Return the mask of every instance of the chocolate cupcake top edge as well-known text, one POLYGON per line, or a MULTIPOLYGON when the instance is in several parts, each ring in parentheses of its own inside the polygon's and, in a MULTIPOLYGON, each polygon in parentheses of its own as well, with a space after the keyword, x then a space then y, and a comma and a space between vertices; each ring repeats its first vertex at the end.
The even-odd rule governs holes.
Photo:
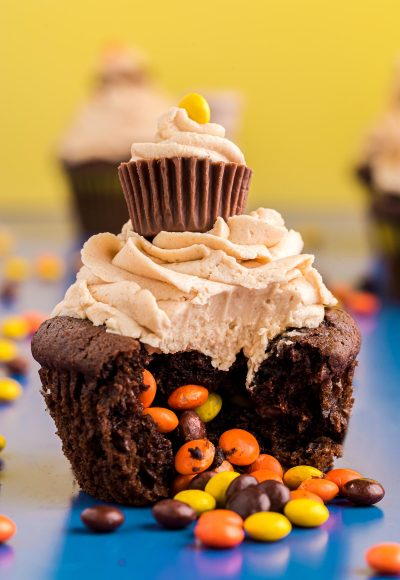
POLYGON ((242 349, 248 360, 248 384, 264 359, 269 341, 289 328, 316 328, 324 319, 326 306, 335 306, 336 300, 324 285, 320 275, 312 266, 315 257, 302 253, 303 242, 299 233, 287 229, 280 214, 272 209, 260 209, 247 215, 237 215, 226 219, 218 218, 209 232, 161 232, 150 242, 132 230, 131 223, 127 223, 118 237, 108 233, 95 235, 85 243, 82 253, 83 266, 62 302, 54 309, 53 316, 69 316, 88 319, 96 326, 104 325, 109 332, 137 339, 142 343, 166 353, 195 350, 211 357, 214 367, 227 371, 242 349))

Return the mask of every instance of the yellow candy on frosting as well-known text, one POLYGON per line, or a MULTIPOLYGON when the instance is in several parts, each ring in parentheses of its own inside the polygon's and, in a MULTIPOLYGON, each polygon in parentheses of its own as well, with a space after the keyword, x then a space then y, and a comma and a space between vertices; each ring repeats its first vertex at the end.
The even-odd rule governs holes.
POLYGON ((183 97, 178 106, 185 109, 191 119, 198 123, 203 124, 209 123, 211 114, 209 105, 207 101, 204 97, 199 94, 195 93, 190 93, 183 97))

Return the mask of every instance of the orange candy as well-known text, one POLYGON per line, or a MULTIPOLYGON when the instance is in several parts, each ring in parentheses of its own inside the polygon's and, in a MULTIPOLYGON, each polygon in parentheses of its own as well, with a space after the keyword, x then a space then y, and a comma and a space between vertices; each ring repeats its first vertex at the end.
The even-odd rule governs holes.
POLYGON ((252 476, 256 478, 259 483, 264 482, 262 481, 272 480, 277 481, 281 483, 283 483, 282 478, 274 471, 270 469, 260 469, 258 470, 250 472, 252 476))
POLYGON ((200 541, 206 546, 214 548, 231 548, 238 545, 243 542, 245 536, 243 528, 243 519, 231 510, 215 510, 206 513, 201 516, 194 530, 195 536, 200 541))
POLYGON ((187 489, 191 480, 195 477, 196 477, 197 474, 192 474, 190 475, 180 475, 176 476, 172 483, 170 493, 173 498, 177 493, 178 493, 187 489))
POLYGON ((201 473, 209 468, 214 460, 215 448, 213 444, 208 439, 197 439, 186 443, 179 449, 175 457, 175 468, 178 473, 185 475, 201 473))
POLYGON ((292 500, 299 499, 311 499, 320 503, 324 503, 320 496, 316 495, 316 494, 306 490, 298 488, 297 490, 291 491, 291 498, 292 500))
POLYGON ((229 461, 225 460, 218 466, 218 467, 213 470, 217 473, 228 471, 234 471, 234 467, 233 466, 229 461))
POLYGON ((309 479, 303 481, 300 485, 298 489, 303 489, 313 493, 321 498, 325 502, 331 501, 333 499, 337 496, 339 492, 339 488, 337 484, 333 481, 325 479, 309 479))
POLYGON ((247 431, 242 429, 230 429, 222 434, 219 440, 219 445, 222 449, 230 462, 234 465, 246 466, 255 462, 260 453, 259 445, 255 437, 247 431))
POLYGON ((243 527, 243 520, 239 514, 231 510, 225 509, 216 509, 211 511, 205 512, 200 516, 199 521, 202 525, 207 525, 212 526, 215 521, 224 521, 227 523, 241 527, 243 527))
POLYGON ((326 474, 325 478, 330 481, 333 481, 338 487, 340 493, 343 486, 349 481, 363 477, 359 472, 349 469, 345 468, 338 468, 330 471, 326 474))
POLYGON ((168 433, 172 431, 177 427, 179 422, 178 418, 174 412, 168 409, 159 407, 152 407, 144 410, 143 415, 150 415, 155 423, 158 431, 161 433, 168 433))
POLYGON ((379 310, 380 306, 380 302, 378 298, 373 294, 369 292, 363 291, 353 291, 348 294, 345 304, 347 308, 351 309, 354 313, 364 315, 370 315, 375 314, 379 310))
POLYGON ((23 313, 23 317, 27 323, 29 328, 29 334, 34 334, 38 330, 40 326, 48 317, 47 315, 37 311, 28 311, 23 313))
POLYGON ((256 461, 249 466, 248 470, 249 474, 255 471, 267 469, 276 472, 282 479, 283 475, 283 469, 279 461, 274 457, 268 454, 260 454, 256 461))
POLYGON ((9 540, 15 535, 16 531, 16 525, 11 519, 4 515, 0 515, 0 544, 9 540))
POLYGON ((168 405, 175 410, 192 410, 206 402, 209 393, 206 388, 198 385, 190 385, 192 384, 182 386, 174 390, 170 395, 168 399, 168 405))
POLYGON ((383 543, 375 545, 368 549, 365 555, 365 559, 370 567, 379 574, 391 575, 400 574, 400 543, 383 543))
POLYGON ((140 400, 142 404, 144 409, 150 407, 154 400, 156 393, 157 388, 155 379, 153 375, 146 369, 143 372, 143 382, 146 388, 146 389, 141 392, 140 396, 140 400))

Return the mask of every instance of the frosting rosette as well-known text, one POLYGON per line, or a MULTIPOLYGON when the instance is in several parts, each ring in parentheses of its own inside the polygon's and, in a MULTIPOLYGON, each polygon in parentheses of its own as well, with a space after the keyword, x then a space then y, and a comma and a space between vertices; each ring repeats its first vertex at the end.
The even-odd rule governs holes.
POLYGON ((230 163, 245 164, 245 158, 239 147, 225 137, 225 128, 215 123, 199 123, 191 119, 184 108, 173 107, 160 117, 158 124, 158 129, 155 139, 156 143, 134 143, 131 148, 132 160, 169 158, 178 157, 195 157, 201 159, 209 159, 216 162, 220 161, 230 163))
POLYGON ((82 250, 82 267, 64 299, 53 311, 53 316, 69 316, 89 319, 95 325, 106 325, 107 331, 139 339, 142 343, 163 353, 172 353, 194 350, 210 356, 216 369, 228 370, 241 350, 248 359, 248 384, 264 358, 268 342, 288 329, 317 327, 324 318, 324 307, 336 305, 336 300, 323 283, 321 276, 312 266, 314 259, 312 255, 302 254, 303 243, 299 233, 287 229, 279 213, 268 209, 260 209, 247 215, 233 216, 225 220, 219 217, 209 232, 160 232, 151 242, 133 231, 129 221, 118 236, 108 233, 95 235, 87 241, 82 250))

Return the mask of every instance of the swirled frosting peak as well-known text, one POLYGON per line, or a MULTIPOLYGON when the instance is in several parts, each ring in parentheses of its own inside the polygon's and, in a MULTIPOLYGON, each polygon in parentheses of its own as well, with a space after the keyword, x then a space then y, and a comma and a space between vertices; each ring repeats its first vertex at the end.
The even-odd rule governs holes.
POLYGON ((191 119, 184 108, 173 107, 160 117, 154 143, 134 143, 131 149, 132 161, 178 157, 188 157, 205 158, 214 161, 231 162, 239 164, 245 164, 245 158, 239 147, 225 137, 225 129, 220 125, 213 123, 199 123, 191 119))
POLYGON ((95 235, 87 241, 82 251, 83 266, 62 302, 54 309, 53 316, 70 316, 90 319, 94 325, 105 325, 108 331, 138 339, 143 343, 164 353, 173 353, 189 350, 198 351, 211 357, 214 366, 223 370, 229 369, 239 352, 243 351, 249 362, 248 382, 264 358, 268 342, 289 328, 316 328, 324 319, 324 306, 332 306, 337 302, 324 285, 320 275, 312 266, 315 257, 301 253, 303 245, 300 234, 286 228, 280 214, 272 210, 260 209, 250 214, 231 217, 226 221, 219 217, 212 230, 206 233, 180 232, 161 232, 150 242, 133 231, 129 221, 118 237, 108 233, 95 235))

